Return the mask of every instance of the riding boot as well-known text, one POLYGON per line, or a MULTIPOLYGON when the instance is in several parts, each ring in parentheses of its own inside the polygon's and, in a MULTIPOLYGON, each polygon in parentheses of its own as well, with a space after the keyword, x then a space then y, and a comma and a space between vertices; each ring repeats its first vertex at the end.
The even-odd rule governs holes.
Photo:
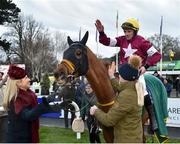
POLYGON ((149 116, 150 122, 150 134, 154 134, 155 130, 159 128, 158 127, 155 114, 153 107, 153 105, 148 105, 146 108, 147 111, 149 116))
POLYGON ((152 101, 150 95, 146 95, 144 98, 144 104, 149 116, 150 122, 150 130, 149 128, 150 132, 149 130, 150 134, 151 134, 155 133, 154 132, 158 127, 155 114, 153 107, 152 101))

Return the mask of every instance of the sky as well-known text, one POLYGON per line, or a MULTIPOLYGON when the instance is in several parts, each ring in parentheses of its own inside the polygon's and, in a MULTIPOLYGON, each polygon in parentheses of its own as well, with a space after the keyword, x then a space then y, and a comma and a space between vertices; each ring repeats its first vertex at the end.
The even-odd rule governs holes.
POLYGON ((20 8, 24 15, 32 15, 36 21, 41 22, 45 25, 44 26, 50 29, 50 31, 59 31, 64 33, 70 36, 74 40, 79 40, 79 30, 81 26, 81 30, 82 38, 86 31, 89 31, 89 36, 88 40, 87 45, 93 52, 103 56, 104 57, 109 57, 113 55, 117 50, 117 48, 106 47, 99 43, 96 43, 95 37, 96 29, 94 24, 96 19, 100 19, 103 24, 105 29, 105 33, 112 38, 117 36, 116 21, 117 10, 118 12, 118 25, 119 23, 118 35, 122 35, 123 32, 120 26, 124 22, 129 18, 135 18, 139 20, 140 26, 139 34, 147 38, 148 37, 154 34, 159 34, 160 26, 161 16, 163 16, 163 34, 167 34, 175 37, 179 37, 180 28, 180 20, 178 16, 180 12, 180 0, 13 0, 14 3, 20 8))

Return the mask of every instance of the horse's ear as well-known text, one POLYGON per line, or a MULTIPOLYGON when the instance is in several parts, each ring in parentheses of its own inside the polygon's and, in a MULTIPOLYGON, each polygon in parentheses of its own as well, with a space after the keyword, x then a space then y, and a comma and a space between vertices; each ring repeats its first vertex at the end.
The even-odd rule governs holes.
POLYGON ((71 45, 73 42, 69 36, 68 35, 67 40, 69 45, 71 45))
POLYGON ((87 31, 84 36, 82 40, 80 42, 81 44, 86 45, 87 40, 89 35, 89 32, 87 31))

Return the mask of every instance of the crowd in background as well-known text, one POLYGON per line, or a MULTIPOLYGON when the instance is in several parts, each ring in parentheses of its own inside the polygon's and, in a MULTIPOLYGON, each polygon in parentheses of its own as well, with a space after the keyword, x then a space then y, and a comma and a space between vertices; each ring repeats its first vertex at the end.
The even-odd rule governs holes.
POLYGON ((172 97, 172 93, 173 89, 174 88, 176 92, 175 96, 178 97, 179 97, 180 93, 180 85, 179 76, 177 76, 175 81, 174 82, 170 79, 162 76, 156 71, 154 71, 153 75, 157 77, 157 78, 161 80, 165 87, 167 92, 168 97, 172 97))
MULTIPOLYGON (((59 92, 57 93, 59 97, 59 100, 64 100, 64 105, 63 103, 62 108, 64 111, 64 118, 65 128, 70 128, 75 117, 75 111, 74 107, 70 104, 73 100, 78 105, 81 111, 81 116, 83 120, 87 122, 87 126, 89 131, 89 139, 91 143, 98 142, 100 142, 99 133, 100 132, 98 123, 94 117, 89 114, 89 108, 95 104, 96 102, 95 95, 90 85, 84 76, 80 78, 76 79, 73 83, 67 83, 66 85, 62 85, 59 92), (69 124, 68 115, 69 111, 71 114, 71 119, 69 124)), ((153 74, 155 76, 163 83, 166 89, 169 98, 170 97, 171 97, 173 86, 173 84, 176 91, 176 97, 179 97, 180 93, 180 84, 179 77, 177 77, 175 82, 173 83, 170 79, 162 77, 156 70, 153 74)), ((2 113, 1 111, 0 116, 0 130, 1 134, 0 138, 0 142, 4 142, 4 136, 2 131, 8 127, 3 123, 8 120, 7 119, 7 113, 2 113)), ((0 72, 0 93, 2 96, 2 89, 4 89, 5 83, 7 80, 7 76, 3 77, 3 73, 0 72)), ((56 82, 54 82, 53 87, 53 91, 57 91, 58 87, 57 88, 56 82)), ((119 75, 120 74, 116 73, 114 75, 116 79, 119 79, 119 75)), ((2 98, 0 95, 0 99, 2 102, 1 98, 2 98)))

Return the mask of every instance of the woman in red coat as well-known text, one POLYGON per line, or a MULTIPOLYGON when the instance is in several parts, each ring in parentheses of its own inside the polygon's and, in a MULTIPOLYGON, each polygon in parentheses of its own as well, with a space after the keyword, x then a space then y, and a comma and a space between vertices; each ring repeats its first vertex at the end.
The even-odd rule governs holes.
POLYGON ((50 108, 47 102, 46 103, 44 98, 44 103, 38 105, 37 101, 37 97, 34 92, 30 90, 30 80, 27 75, 24 69, 21 68, 14 65, 11 65, 8 71, 9 78, 7 81, 7 85, 4 96, 4 100, 3 105, 4 109, 8 112, 8 125, 7 134, 6 138, 7 138, 6 142, 11 143, 38 143, 39 141, 39 116, 44 113, 50 112, 50 108))

